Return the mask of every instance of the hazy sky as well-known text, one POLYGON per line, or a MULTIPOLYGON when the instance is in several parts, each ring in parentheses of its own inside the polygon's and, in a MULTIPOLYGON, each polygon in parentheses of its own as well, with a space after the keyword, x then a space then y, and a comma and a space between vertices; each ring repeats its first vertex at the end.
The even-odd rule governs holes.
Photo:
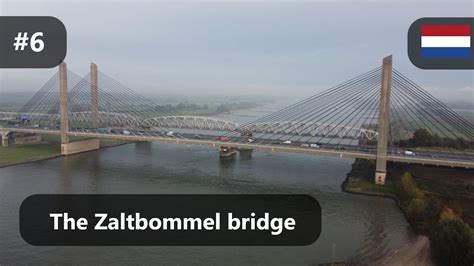
MULTIPOLYGON (((408 59, 406 49, 406 34, 411 23, 421 17, 454 16, 473 16, 474 5, 472 0, 438 1, 392 1, 388 0, 376 1, 240 1, 181 1, 159 2, 130 1, 110 2, 90 1, 24 2, 0 0, 0 15, 45 15, 58 17, 65 24, 68 34, 68 50, 66 60, 70 69, 81 75, 87 73, 91 61, 98 64, 99 69, 139 92, 159 94, 182 94, 237 95, 247 94, 280 96, 285 95, 308 96, 380 65, 383 56, 393 54, 396 68, 442 100, 461 100, 474 102, 474 70, 422 70, 413 66, 408 59)), ((37 90, 57 69, 9 70, 0 71, 2 80, 0 92, 37 90)))

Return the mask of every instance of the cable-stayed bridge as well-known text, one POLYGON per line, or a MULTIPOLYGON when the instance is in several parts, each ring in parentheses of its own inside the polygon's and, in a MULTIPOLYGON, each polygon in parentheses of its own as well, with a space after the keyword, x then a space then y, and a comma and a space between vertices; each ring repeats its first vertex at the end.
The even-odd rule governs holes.
POLYGON ((210 117, 177 115, 175 110, 157 104, 96 69, 97 65, 92 64, 90 73, 82 77, 67 69, 64 62, 59 69, 20 110, 13 112, 0 112, 2 139, 6 140, 16 132, 61 135, 61 143, 67 151, 70 136, 131 140, 136 141, 158 141, 182 144, 210 145, 216 147, 251 149, 280 152, 294 152, 332 156, 372 159, 377 160, 377 175, 380 182, 385 181, 386 161, 393 161, 470 168, 474 168, 474 126, 401 73, 392 67, 391 57, 386 57, 382 66, 369 71, 331 88, 252 122, 243 124, 210 117), (413 138, 423 139, 423 135, 429 137, 431 142, 414 149, 413 138))

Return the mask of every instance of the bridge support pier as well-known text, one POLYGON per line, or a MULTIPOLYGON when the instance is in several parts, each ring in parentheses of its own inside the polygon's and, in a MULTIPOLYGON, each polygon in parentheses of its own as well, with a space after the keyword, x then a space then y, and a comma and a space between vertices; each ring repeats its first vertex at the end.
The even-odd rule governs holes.
POLYGON ((6 147, 9 146, 9 133, 11 132, 0 132, 1 133, 2 145, 2 146, 6 147))
POLYGON ((70 155, 89 151, 96 150, 100 148, 100 144, 99 139, 88 139, 84 140, 79 140, 64 144, 61 144, 61 154, 64 155, 70 155))
POLYGON ((244 160, 248 160, 252 159, 252 157, 253 149, 247 148, 249 149, 242 148, 237 149, 239 150, 239 158, 244 160))
POLYGON ((376 163, 375 183, 381 185, 385 184, 386 174, 387 156, 387 152, 389 129, 390 96, 392 75, 392 55, 384 58, 382 67, 381 88, 380 108, 379 113, 377 146, 376 163))

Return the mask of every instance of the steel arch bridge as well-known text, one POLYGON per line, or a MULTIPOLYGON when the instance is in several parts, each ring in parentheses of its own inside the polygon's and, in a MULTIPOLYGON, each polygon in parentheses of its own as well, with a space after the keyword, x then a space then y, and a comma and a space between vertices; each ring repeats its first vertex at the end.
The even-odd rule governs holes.
POLYGON ((203 130, 226 131, 235 131, 239 128, 239 124, 237 123, 215 118, 196 116, 163 116, 161 117, 146 118, 142 121, 142 126, 149 127, 179 128, 192 129, 203 130))
MULTIPOLYGON (((100 111, 98 114, 98 124, 110 127, 141 127, 148 128, 155 127, 217 131, 246 132, 268 134, 293 134, 303 136, 316 136, 346 138, 350 138, 357 139, 361 137, 371 140, 376 140, 379 132, 363 128, 329 124, 309 122, 289 122, 285 121, 279 122, 254 123, 246 125, 241 125, 237 123, 221 119, 201 116, 167 116, 144 118, 125 113, 113 112, 104 112, 100 111)), ((81 111, 79 112, 68 112, 69 123, 91 123, 92 119, 92 111, 81 111)), ((36 114, 29 115, 32 122, 37 121, 49 121, 53 123, 59 123, 60 118, 59 114, 36 114)), ((19 116, 19 113, 9 112, 0 112, 0 118, 8 119, 12 119, 19 116)))
POLYGON ((324 123, 304 122, 273 122, 267 123, 257 123, 244 126, 242 130, 249 132, 258 133, 281 134, 294 134, 304 136, 310 136, 312 137, 317 136, 332 137, 357 139, 361 137, 371 140, 377 139, 378 135, 377 131, 367 129, 363 128, 329 124, 324 123))

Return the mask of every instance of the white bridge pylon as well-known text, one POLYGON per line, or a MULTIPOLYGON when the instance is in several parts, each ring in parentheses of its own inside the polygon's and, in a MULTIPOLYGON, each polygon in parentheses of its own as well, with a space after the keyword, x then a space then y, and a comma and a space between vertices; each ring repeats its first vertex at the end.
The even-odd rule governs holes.
MULTIPOLYGON (((98 112, 99 123, 105 127, 141 127, 150 128, 154 127, 192 129, 197 130, 226 131, 249 132, 267 134, 291 134, 303 136, 319 136, 357 139, 361 137, 371 140, 375 140, 378 136, 378 132, 360 127, 351 127, 338 125, 309 122, 284 122, 256 123, 244 125, 226 120, 215 118, 199 116, 166 116, 147 118, 140 117, 129 114, 113 112, 98 112)), ((80 112, 69 112, 69 123, 90 123, 92 119, 91 111, 82 111, 80 112)), ((33 124, 36 121, 47 121, 59 124, 60 114, 31 114, 30 118, 33 124)), ((0 119, 12 119, 18 117, 19 113, 7 112, 0 112, 0 119)))

